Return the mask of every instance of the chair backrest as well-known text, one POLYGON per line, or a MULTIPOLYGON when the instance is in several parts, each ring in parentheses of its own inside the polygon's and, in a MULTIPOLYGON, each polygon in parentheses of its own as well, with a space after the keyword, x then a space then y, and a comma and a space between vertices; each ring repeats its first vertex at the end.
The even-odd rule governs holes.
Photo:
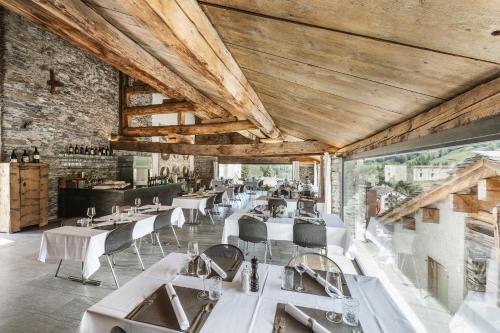
POLYGON ((214 204, 216 196, 217 195, 213 195, 211 196, 207 199, 205 209, 212 209, 214 208, 214 204))
POLYGON ((228 266, 229 267, 223 267, 221 268, 226 269, 233 266, 235 262, 240 262, 244 261, 244 256, 242 251, 237 247, 232 245, 226 244, 218 244, 210 247, 203 252, 205 254, 212 259, 218 263, 216 258, 223 258, 232 260, 228 266))
POLYGON ((240 184, 240 193, 246 193, 246 187, 243 183, 241 186, 240 184))
POLYGON ((115 326, 111 328, 110 333, 126 333, 126 331, 120 327, 119 326, 115 326))
POLYGON ((282 205, 286 207, 287 207, 287 202, 285 199, 281 198, 269 198, 268 200, 268 204, 269 210, 273 211, 274 210, 279 206, 282 205))
POLYGON ((234 194, 237 195, 238 195, 240 191, 240 187, 238 186, 234 186, 234 194))
POLYGON ((309 213, 316 213, 316 202, 315 200, 307 199, 299 199, 297 203, 297 208, 300 212, 301 211, 309 213))
POLYGON ((163 229, 172 225, 172 215, 175 209, 174 208, 168 210, 162 211, 157 215, 154 221, 153 227, 153 231, 157 232, 163 229))
POLYGON ((220 191, 222 192, 217 192, 216 196, 215 194, 214 204, 220 204, 224 201, 223 200, 224 191, 220 191))
POLYGON ((136 222, 135 221, 126 224, 120 225, 116 228, 108 233, 105 242, 105 253, 103 254, 109 255, 114 253, 119 252, 128 248, 132 245, 134 240, 132 236, 133 232, 136 222))
POLYGON ((328 272, 335 272, 340 273, 343 278, 343 273, 341 269, 333 260, 326 256, 321 254, 315 253, 303 253, 305 254, 300 254, 294 257, 289 261, 288 266, 294 267, 299 263, 305 263, 310 269, 323 271, 328 272))
POLYGON ((290 191, 286 190, 287 189, 283 189, 280 191, 280 195, 287 197, 290 197, 290 191))
POLYGON ((307 222, 297 221, 293 227, 293 243, 300 246, 308 248, 323 248, 327 246, 326 231, 326 227, 322 225, 319 225, 307 222))
POLYGON ((260 187, 262 187, 264 183, 264 180, 261 180, 259 181, 257 186, 260 187))
POLYGON ((255 243, 262 243, 267 242, 267 225, 263 222, 250 216, 244 215, 238 220, 239 228, 239 238, 244 241, 255 243))

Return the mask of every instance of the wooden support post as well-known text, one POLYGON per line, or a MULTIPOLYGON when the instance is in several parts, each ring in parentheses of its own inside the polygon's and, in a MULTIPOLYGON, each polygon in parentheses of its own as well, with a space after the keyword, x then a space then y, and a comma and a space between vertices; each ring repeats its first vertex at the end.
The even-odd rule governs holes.
POLYGON ((126 90, 128 83, 128 76, 127 76, 121 72, 119 74, 119 106, 118 104, 119 112, 119 126, 118 131, 119 135, 123 135, 123 130, 125 127, 129 127, 129 120, 124 111, 124 110, 128 105, 126 90))

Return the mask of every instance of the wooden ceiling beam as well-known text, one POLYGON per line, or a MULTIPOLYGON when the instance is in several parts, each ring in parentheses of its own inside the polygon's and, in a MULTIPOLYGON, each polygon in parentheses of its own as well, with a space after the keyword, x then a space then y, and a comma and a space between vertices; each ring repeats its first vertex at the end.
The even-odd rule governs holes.
POLYGON ((182 144, 172 144, 155 142, 135 141, 109 141, 113 150, 118 150, 159 153, 204 156, 237 156, 241 157, 256 156, 267 156, 271 157, 282 156, 292 156, 319 155, 327 152, 334 153, 338 148, 316 141, 292 142, 288 142, 272 144, 260 143, 254 144, 214 145, 182 144))
POLYGON ((187 98, 203 110, 206 117, 228 117, 228 112, 201 93, 162 63, 142 48, 130 38, 120 31, 89 7, 83 1, 75 0, 60 1, 54 0, 41 1, 29 0, 0 0, 0 4, 6 8, 22 16, 28 20, 43 27, 68 41, 79 48, 95 56, 104 62, 110 64, 124 73, 149 85, 165 96, 181 100, 187 98))
POLYGON ((236 132, 255 128, 254 124, 247 120, 243 120, 241 121, 203 124, 187 125, 160 126, 144 127, 129 127, 123 129, 123 135, 130 137, 145 137, 166 136, 174 134, 179 135, 195 135, 212 134, 236 132))
POLYGON ((125 91, 127 95, 131 95, 150 94, 157 93, 157 90, 148 85, 131 85, 133 86, 129 86, 125 87, 125 91))
POLYGON ((337 152, 337 156, 346 156, 418 138, 445 130, 462 126, 483 119, 489 118, 500 114, 500 76, 488 82, 480 85, 456 97, 414 117, 397 124, 366 138, 343 147, 337 152))
POLYGON ((134 116, 141 116, 163 114, 171 114, 187 112, 196 112, 197 110, 196 105, 190 102, 168 102, 168 103, 153 105, 140 106, 130 107, 125 108, 123 112, 127 117, 134 116))
POLYGON ((248 119, 258 127, 267 137, 276 138, 280 136, 280 132, 257 95, 203 11, 195 0, 177 1, 149 0, 111 0, 119 8, 121 7, 157 39, 165 49, 198 75, 196 79, 202 81, 211 88, 199 86, 202 91, 216 92, 218 103, 224 104, 226 110, 241 119, 248 119))

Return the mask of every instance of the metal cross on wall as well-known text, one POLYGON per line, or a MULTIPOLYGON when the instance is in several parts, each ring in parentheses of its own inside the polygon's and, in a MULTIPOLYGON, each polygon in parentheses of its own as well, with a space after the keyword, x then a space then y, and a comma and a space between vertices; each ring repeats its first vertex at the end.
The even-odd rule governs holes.
POLYGON ((50 87, 50 93, 55 93, 55 88, 64 86, 64 84, 56 79, 55 74, 53 69, 51 69, 49 70, 50 74, 50 78, 47 82, 47 86, 48 84, 50 87))

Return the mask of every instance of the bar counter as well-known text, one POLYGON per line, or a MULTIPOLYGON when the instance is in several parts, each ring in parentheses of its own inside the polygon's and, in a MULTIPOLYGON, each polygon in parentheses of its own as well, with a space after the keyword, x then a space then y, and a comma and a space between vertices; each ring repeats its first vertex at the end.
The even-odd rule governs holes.
POLYGON ((112 205, 134 205, 134 198, 140 198, 143 204, 152 204, 153 196, 158 196, 162 205, 171 205, 173 198, 177 196, 182 191, 181 187, 182 183, 174 183, 162 185, 147 187, 124 189, 87 189, 65 188, 60 188, 58 194, 58 218, 81 217, 86 216, 86 209, 91 206, 96 207, 96 216, 106 215, 111 213, 111 209, 112 205))

